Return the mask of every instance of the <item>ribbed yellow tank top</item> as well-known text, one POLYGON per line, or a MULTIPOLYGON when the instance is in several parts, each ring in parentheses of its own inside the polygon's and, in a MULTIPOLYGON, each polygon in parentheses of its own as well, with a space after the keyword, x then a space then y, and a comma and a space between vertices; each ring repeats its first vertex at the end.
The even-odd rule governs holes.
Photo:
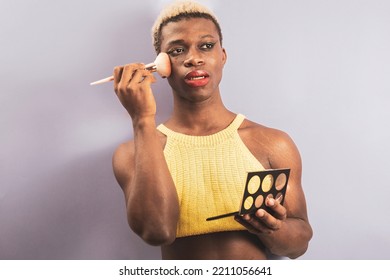
POLYGON ((192 136, 174 132, 162 124, 156 128, 168 137, 164 150, 164 154, 178 194, 180 207, 180 216, 177 229, 177 237, 181 237, 215 232, 244 230, 243 226, 236 222, 232 216, 216 220, 206 221, 206 218, 232 212, 238 211, 241 201, 246 180, 247 172, 264 170, 263 166, 251 153, 242 141, 237 131, 245 117, 239 113, 232 123, 226 128, 214 134, 206 136, 192 136))

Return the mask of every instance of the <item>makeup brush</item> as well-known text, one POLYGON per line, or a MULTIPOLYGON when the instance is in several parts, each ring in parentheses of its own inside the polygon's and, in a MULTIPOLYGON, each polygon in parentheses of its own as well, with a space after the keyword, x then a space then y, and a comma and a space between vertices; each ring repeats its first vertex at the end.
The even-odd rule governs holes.
MULTIPOLYGON (((145 69, 150 71, 152 72, 156 72, 163 78, 167 78, 171 73, 171 68, 169 56, 165 53, 161 52, 156 58, 154 62, 149 64, 145 65, 145 69)), ((95 85, 105 83, 114 80, 114 76, 112 76, 90 83, 90 85, 95 85)))

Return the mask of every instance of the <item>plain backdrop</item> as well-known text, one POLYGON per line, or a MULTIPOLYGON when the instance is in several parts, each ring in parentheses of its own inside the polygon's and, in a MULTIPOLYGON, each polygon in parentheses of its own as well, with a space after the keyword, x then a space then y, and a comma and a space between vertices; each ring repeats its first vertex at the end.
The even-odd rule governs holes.
MULTIPOLYGON (((0 19, 0 259, 160 259, 159 248, 148 246, 130 230, 127 224, 123 195, 112 173, 111 158, 116 146, 132 137, 132 121, 115 96, 111 83, 90 87, 89 82, 111 75, 114 66, 131 62, 152 62, 155 57, 151 42, 150 29, 159 11, 168 1, 144 0, 58 0, 1 0, 0 19)), ((221 23, 228 58, 221 87, 223 100, 229 109, 259 123, 286 131, 299 147, 303 162, 303 185, 314 235, 307 253, 300 259, 386 259, 390 257, 389 189, 390 125, 390 0, 270 1, 249 0, 243 1, 221 0, 217 1, 200 1, 215 11, 221 23)), ((172 109, 171 93, 166 81, 159 78, 153 86, 158 106, 157 123, 166 120, 172 109)))

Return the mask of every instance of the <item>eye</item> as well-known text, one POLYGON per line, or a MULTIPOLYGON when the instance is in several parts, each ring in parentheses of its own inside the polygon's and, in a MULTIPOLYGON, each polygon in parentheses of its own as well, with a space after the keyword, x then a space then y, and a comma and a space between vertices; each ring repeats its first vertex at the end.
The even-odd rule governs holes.
POLYGON ((211 42, 203 44, 200 46, 200 48, 205 50, 212 49, 214 47, 215 43, 209 43, 211 42))
POLYGON ((167 54, 174 56, 176 56, 184 52, 184 48, 182 47, 178 47, 173 49, 172 49, 167 52, 167 54))

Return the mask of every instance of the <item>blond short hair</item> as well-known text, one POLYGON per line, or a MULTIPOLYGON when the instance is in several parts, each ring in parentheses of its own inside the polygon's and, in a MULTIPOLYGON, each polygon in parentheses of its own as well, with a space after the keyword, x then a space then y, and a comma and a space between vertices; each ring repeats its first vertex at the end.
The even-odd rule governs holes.
POLYGON ((162 28, 170 22, 177 22, 184 19, 197 18, 203 18, 211 20, 215 25, 217 29, 220 39, 222 45, 222 34, 221 29, 216 16, 211 10, 195 1, 191 0, 177 0, 172 3, 164 8, 159 15, 156 20, 152 28, 152 35, 153 45, 157 53, 161 53, 161 34, 162 28))

